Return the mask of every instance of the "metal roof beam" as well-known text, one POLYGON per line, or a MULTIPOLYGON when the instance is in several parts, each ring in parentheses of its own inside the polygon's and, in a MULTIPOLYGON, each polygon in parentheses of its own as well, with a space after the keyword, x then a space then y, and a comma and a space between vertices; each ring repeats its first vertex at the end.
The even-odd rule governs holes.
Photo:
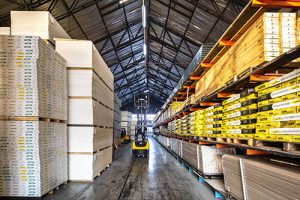
POLYGON ((134 79, 129 82, 128 82, 124 85, 122 85, 114 90, 116 91, 114 92, 119 92, 129 87, 130 85, 135 84, 138 82, 142 81, 145 77, 144 76, 143 74, 142 76, 138 76, 134 78, 134 79))
MULTIPOLYGON (((122 43, 114 49, 109 50, 105 51, 104 51, 100 54, 103 55, 103 56, 113 51, 118 51, 123 49, 129 46, 131 46, 132 49, 132 44, 133 44, 142 40, 143 40, 143 35, 139 35, 141 36, 136 37, 126 41, 127 42, 122 43)), ((130 52, 133 53, 133 51, 130 52)))
MULTIPOLYGON (((145 59, 143 56, 142 58, 131 63, 125 66, 127 67, 123 68, 125 69, 125 71, 129 70, 135 67, 141 62, 145 60, 145 59)), ((115 76, 115 77, 123 73, 124 72, 119 72, 113 75, 115 76)))
POLYGON ((124 72, 121 76, 117 77, 116 75, 115 77, 115 81, 119 81, 119 80, 124 78, 136 72, 138 72, 143 69, 144 69, 144 66, 140 66, 142 67, 137 68, 134 70, 128 73, 125 73, 125 71, 121 71, 124 72))
MULTIPOLYGON (((188 42, 198 47, 199 47, 202 45, 198 43, 189 38, 184 36, 168 27, 166 27, 165 30, 175 35, 180 38, 182 38, 188 42)), ((164 24, 163 24, 157 20, 150 16, 149 15, 150 23, 152 23, 156 25, 162 27, 160 28, 164 28, 164 24)))
MULTIPOLYGON (((161 45, 162 45, 162 46, 161 50, 164 46, 165 47, 175 52, 179 52, 191 59, 192 57, 191 55, 186 53, 186 52, 181 51, 179 47, 174 47, 171 45, 165 42, 160 40, 160 39, 155 37, 150 34, 149 37, 149 39, 154 41, 161 45)), ((162 50, 161 51, 162 53, 162 50)))
MULTIPOLYGON (((183 65, 176 63, 172 63, 175 65, 176 65, 181 68, 185 70, 186 70, 187 67, 184 67, 183 65)), ((156 52, 150 49, 149 48, 149 52, 154 54, 158 56, 159 56, 159 53, 156 52)), ((173 61, 167 58, 162 55, 161 58, 162 58, 170 62, 171 64, 172 62, 173 61)))

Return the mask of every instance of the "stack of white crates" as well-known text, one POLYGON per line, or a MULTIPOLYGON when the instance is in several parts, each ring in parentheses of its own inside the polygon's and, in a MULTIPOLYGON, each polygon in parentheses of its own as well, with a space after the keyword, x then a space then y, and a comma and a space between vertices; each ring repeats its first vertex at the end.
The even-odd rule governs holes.
POLYGON ((121 111, 120 109, 122 105, 122 102, 121 101, 115 93, 115 98, 114 103, 115 101, 114 114, 114 140, 117 145, 121 144, 120 143, 121 131, 121 111))
POLYGON ((25 196, 40 197, 68 180, 67 171, 67 128, 66 124, 67 116, 67 98, 66 61, 48 44, 37 36, 0 36, 0 72, 1 76, 0 83, 0 114, 1 118, 0 125, 0 196, 25 196))
POLYGON ((124 129, 125 129, 127 135, 131 135, 131 125, 132 117, 132 113, 131 113, 127 111, 121 111, 121 128, 124 129))
POLYGON ((111 72, 91 41, 82 40, 59 39, 55 41, 57 51, 67 60, 68 82, 69 111, 68 116, 68 147, 69 161, 69 180, 74 181, 86 181, 91 182, 102 171, 111 164, 112 160, 113 127, 114 117, 114 99, 113 84, 114 80, 111 72))
POLYGON ((130 126, 130 136, 131 140, 134 140, 135 138, 135 131, 137 124, 137 119, 132 119, 130 126))

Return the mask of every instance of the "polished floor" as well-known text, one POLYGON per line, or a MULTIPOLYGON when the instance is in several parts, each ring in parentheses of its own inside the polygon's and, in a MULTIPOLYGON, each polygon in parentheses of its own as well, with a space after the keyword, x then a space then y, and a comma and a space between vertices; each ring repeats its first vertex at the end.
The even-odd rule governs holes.
POLYGON ((133 159, 131 153, 130 144, 122 146, 114 153, 114 160, 111 166, 98 177, 97 177, 93 183, 69 183, 62 188, 54 192, 54 194, 46 196, 44 199, 49 200, 113 200, 121 199, 136 200, 161 200, 174 200, 208 200, 215 199, 213 191, 204 184, 198 182, 196 177, 189 173, 173 156, 157 143, 154 139, 150 138, 150 153, 149 158, 141 158, 133 159))

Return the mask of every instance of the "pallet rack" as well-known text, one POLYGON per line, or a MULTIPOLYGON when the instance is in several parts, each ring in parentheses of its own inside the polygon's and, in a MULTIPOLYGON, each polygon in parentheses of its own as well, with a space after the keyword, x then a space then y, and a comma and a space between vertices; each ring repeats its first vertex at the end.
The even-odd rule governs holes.
MULTIPOLYGON (((170 96, 162 108, 161 112, 156 115, 153 128, 166 125, 174 120, 179 119, 191 113, 214 105, 220 103, 234 95, 240 93, 245 90, 259 85, 264 82, 271 80, 277 77, 281 74, 286 74, 298 68, 292 61, 300 57, 300 45, 297 46, 272 60, 251 68, 236 76, 225 84, 223 87, 212 93, 197 100, 192 104, 185 105, 183 109, 163 121, 157 121, 160 117, 168 108, 172 102, 183 101, 188 98, 190 94, 195 94, 195 88, 196 84, 204 74, 208 72, 213 66, 248 29, 268 9, 260 7, 252 7, 250 2, 224 34, 200 63, 199 65, 184 83, 181 88, 176 88, 177 92, 170 96)), ((262 140, 256 140, 253 138, 231 138, 215 135, 208 136, 184 135, 179 135, 171 132, 168 134, 156 133, 159 135, 184 141, 205 145, 213 145, 223 147, 234 147, 243 151, 248 155, 272 154, 278 156, 296 159, 300 159, 300 143, 281 142, 262 140)), ((232 195, 225 191, 225 193, 218 190, 210 181, 214 179, 205 180, 214 190, 225 197, 232 197, 232 195)), ((224 185, 221 180, 219 184, 224 185)), ((165 147, 170 153, 175 154, 170 151, 165 147)))

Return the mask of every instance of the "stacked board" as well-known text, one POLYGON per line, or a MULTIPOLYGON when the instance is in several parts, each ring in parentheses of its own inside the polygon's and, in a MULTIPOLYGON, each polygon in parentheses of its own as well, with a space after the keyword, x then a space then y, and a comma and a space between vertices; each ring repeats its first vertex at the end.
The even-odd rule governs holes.
POLYGON ((125 129, 126 133, 126 135, 131 135, 131 125, 132 117, 132 113, 131 113, 127 111, 121 111, 121 128, 124 129, 125 129))
POLYGON ((246 199, 250 200, 263 199, 271 200, 292 199, 297 199, 300 194, 300 184, 299 186, 300 179, 299 162, 289 159, 261 157, 252 157, 240 156, 224 155, 222 159, 223 163, 225 186, 226 190, 230 192, 235 197, 238 199, 246 199))
POLYGON ((23 35, 38 36, 45 40, 49 40, 53 42, 54 38, 66 38, 70 39, 70 37, 66 32, 55 19, 48 11, 11 11, 11 35, 23 35))
POLYGON ((194 112, 193 112, 188 115, 189 123, 189 128, 188 130, 189 134, 194 135, 202 135, 204 131, 204 110, 198 110, 194 112))
POLYGON ((299 111, 300 101, 300 70, 298 69, 288 74, 284 75, 269 82, 267 82, 255 88, 258 93, 258 106, 256 135, 255 138, 257 139, 277 141, 290 142, 300 142, 300 115, 299 111))
POLYGON ((68 151, 69 155, 69 180, 74 181, 91 181, 112 162, 113 125, 114 119, 114 103, 113 80, 113 76, 105 63, 91 41, 62 39, 56 39, 56 50, 67 60, 68 74, 68 88, 69 106, 68 129, 69 147, 68 151))
POLYGON ((249 89, 228 99, 223 102, 224 109, 223 120, 223 136, 231 138, 253 138, 256 131, 256 124, 257 102, 257 95, 253 89, 249 89))
POLYGON ((223 108, 222 104, 217 104, 217 105, 209 107, 204 110, 204 124, 205 135, 211 136, 212 135, 218 135, 222 133, 223 117, 223 108))
POLYGON ((67 128, 65 121, 67 118, 67 94, 66 63, 65 59, 56 52, 40 38, 36 36, 0 36, 0 72, 1 76, 0 83, 0 113, 2 121, 0 121, 0 145, 1 149, 0 160, 0 196, 11 196, 40 197, 63 183, 67 181, 67 128))
POLYGON ((196 95, 197 99, 202 98, 220 89, 237 76, 248 70, 252 67, 258 66, 267 61, 269 61, 277 57, 284 52, 296 46, 297 45, 296 36, 295 13, 277 13, 265 12, 249 29, 216 63, 212 63, 213 67, 196 83, 196 95))
POLYGON ((115 143, 119 145, 120 144, 121 132, 121 111, 120 109, 122 105, 122 103, 121 101, 115 93, 114 102, 115 102, 114 107, 114 138, 115 143))

